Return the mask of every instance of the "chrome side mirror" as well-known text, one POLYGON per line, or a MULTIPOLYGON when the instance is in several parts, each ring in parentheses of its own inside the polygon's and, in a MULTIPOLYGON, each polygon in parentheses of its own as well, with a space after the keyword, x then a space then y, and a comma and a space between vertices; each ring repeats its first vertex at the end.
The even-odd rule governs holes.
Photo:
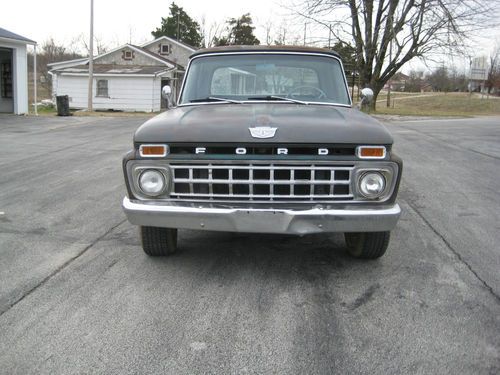
POLYGON ((368 88, 363 88, 361 91, 361 96, 362 104, 368 104, 372 102, 374 95, 374 93, 372 89, 368 88))
POLYGON ((169 85, 165 85, 162 89, 162 97, 165 99, 170 99, 170 98, 172 91, 170 86, 169 85))
POLYGON ((359 103, 358 102, 358 107, 360 110, 367 109, 369 104, 373 101, 374 93, 372 89, 366 87, 361 90, 360 97, 361 99, 359 103))
POLYGON ((167 105, 166 104, 167 109, 173 106, 172 97, 172 90, 170 86, 169 85, 165 85, 162 89, 161 91, 161 95, 164 100, 166 101, 167 105))

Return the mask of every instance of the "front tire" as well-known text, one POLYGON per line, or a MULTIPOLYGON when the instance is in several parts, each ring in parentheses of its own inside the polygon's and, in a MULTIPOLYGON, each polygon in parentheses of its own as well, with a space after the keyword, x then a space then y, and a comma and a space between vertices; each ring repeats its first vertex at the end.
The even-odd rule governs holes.
POLYGON ((148 256, 165 256, 173 254, 177 251, 177 229, 144 226, 140 226, 140 233, 143 250, 148 256))
POLYGON ((390 231, 384 232, 373 232, 351 233, 346 233, 344 234, 348 252, 352 256, 356 258, 369 259, 376 259, 384 255, 388 246, 390 238, 390 231))

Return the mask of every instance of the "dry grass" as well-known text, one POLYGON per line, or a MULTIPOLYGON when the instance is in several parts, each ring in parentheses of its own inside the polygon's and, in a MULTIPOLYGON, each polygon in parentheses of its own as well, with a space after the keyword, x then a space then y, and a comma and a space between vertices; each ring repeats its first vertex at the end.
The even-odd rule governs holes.
POLYGON ((380 95, 377 101, 376 114, 406 115, 417 116, 465 116, 488 115, 500 115, 500 99, 497 97, 483 97, 479 94, 470 95, 466 93, 428 93, 420 95, 416 94, 411 97, 406 94, 394 93, 391 99, 392 104, 390 108, 386 108, 386 102, 382 100, 380 95))
MULTIPOLYGON (((148 112, 130 112, 108 111, 95 111, 91 112, 83 111, 73 111, 72 109, 71 114, 72 116, 81 117, 152 117, 160 113, 155 111, 154 113, 148 112)), ((40 106, 38 108, 38 115, 45 116, 57 116, 57 110, 55 107, 51 108, 40 106)), ((34 115, 34 110, 33 105, 30 109, 30 115, 34 115)))
POLYGON ((78 117, 84 117, 88 116, 95 117, 153 117, 161 112, 132 112, 110 111, 94 111, 90 112, 86 111, 76 111, 71 114, 78 117))
MULTIPOLYGON (((461 116, 494 115, 500 115, 500 97, 483 97, 479 94, 474 94, 471 96, 467 93, 400 93, 398 92, 391 95, 391 108, 386 108, 386 93, 381 93, 377 99, 377 108, 374 114, 380 114, 410 116, 461 116)), ((123 117, 151 117, 159 113, 95 111, 93 112, 79 111, 72 114, 76 116, 89 116, 100 117, 104 116, 123 117)), ((40 115, 54 116, 57 114, 55 109, 50 109, 39 107, 38 111, 40 115)), ((33 113, 33 108, 31 108, 29 113, 33 113)))

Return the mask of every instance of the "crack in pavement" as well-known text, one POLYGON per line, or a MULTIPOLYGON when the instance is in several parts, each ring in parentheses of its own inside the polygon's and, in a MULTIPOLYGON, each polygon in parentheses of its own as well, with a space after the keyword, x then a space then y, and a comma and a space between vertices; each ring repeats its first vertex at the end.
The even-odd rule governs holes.
POLYGON ((480 281, 484 288, 488 290, 490 294, 494 296, 498 303, 500 303, 500 297, 486 281, 479 276, 479 275, 465 259, 461 255, 441 233, 431 224, 429 220, 424 217, 424 216, 414 204, 408 200, 404 199, 404 200, 408 205, 425 223, 443 242, 456 257, 460 262, 464 264, 475 277, 480 281))
POLYGON ((15 301, 5 308, 4 310, 0 311, 0 317, 35 291, 42 286, 61 271, 84 254, 97 243, 119 226, 127 221, 127 219, 120 220, 120 222, 113 226, 100 236, 98 237, 77 254, 73 257, 69 259, 43 279, 36 285, 25 293, 15 301))

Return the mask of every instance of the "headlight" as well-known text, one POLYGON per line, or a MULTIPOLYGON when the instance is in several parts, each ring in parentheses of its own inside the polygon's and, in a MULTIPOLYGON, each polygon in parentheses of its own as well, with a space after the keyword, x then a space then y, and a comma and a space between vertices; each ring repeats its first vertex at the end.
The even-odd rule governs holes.
POLYGON ((363 174, 359 180, 359 190, 361 194, 367 198, 376 198, 380 196, 384 191, 386 183, 385 179, 383 175, 377 172, 368 172, 363 174))
POLYGON ((157 196, 163 193, 166 187, 166 183, 164 174, 157 170, 151 169, 147 169, 140 174, 138 183, 140 188, 142 192, 150 196, 157 196))

